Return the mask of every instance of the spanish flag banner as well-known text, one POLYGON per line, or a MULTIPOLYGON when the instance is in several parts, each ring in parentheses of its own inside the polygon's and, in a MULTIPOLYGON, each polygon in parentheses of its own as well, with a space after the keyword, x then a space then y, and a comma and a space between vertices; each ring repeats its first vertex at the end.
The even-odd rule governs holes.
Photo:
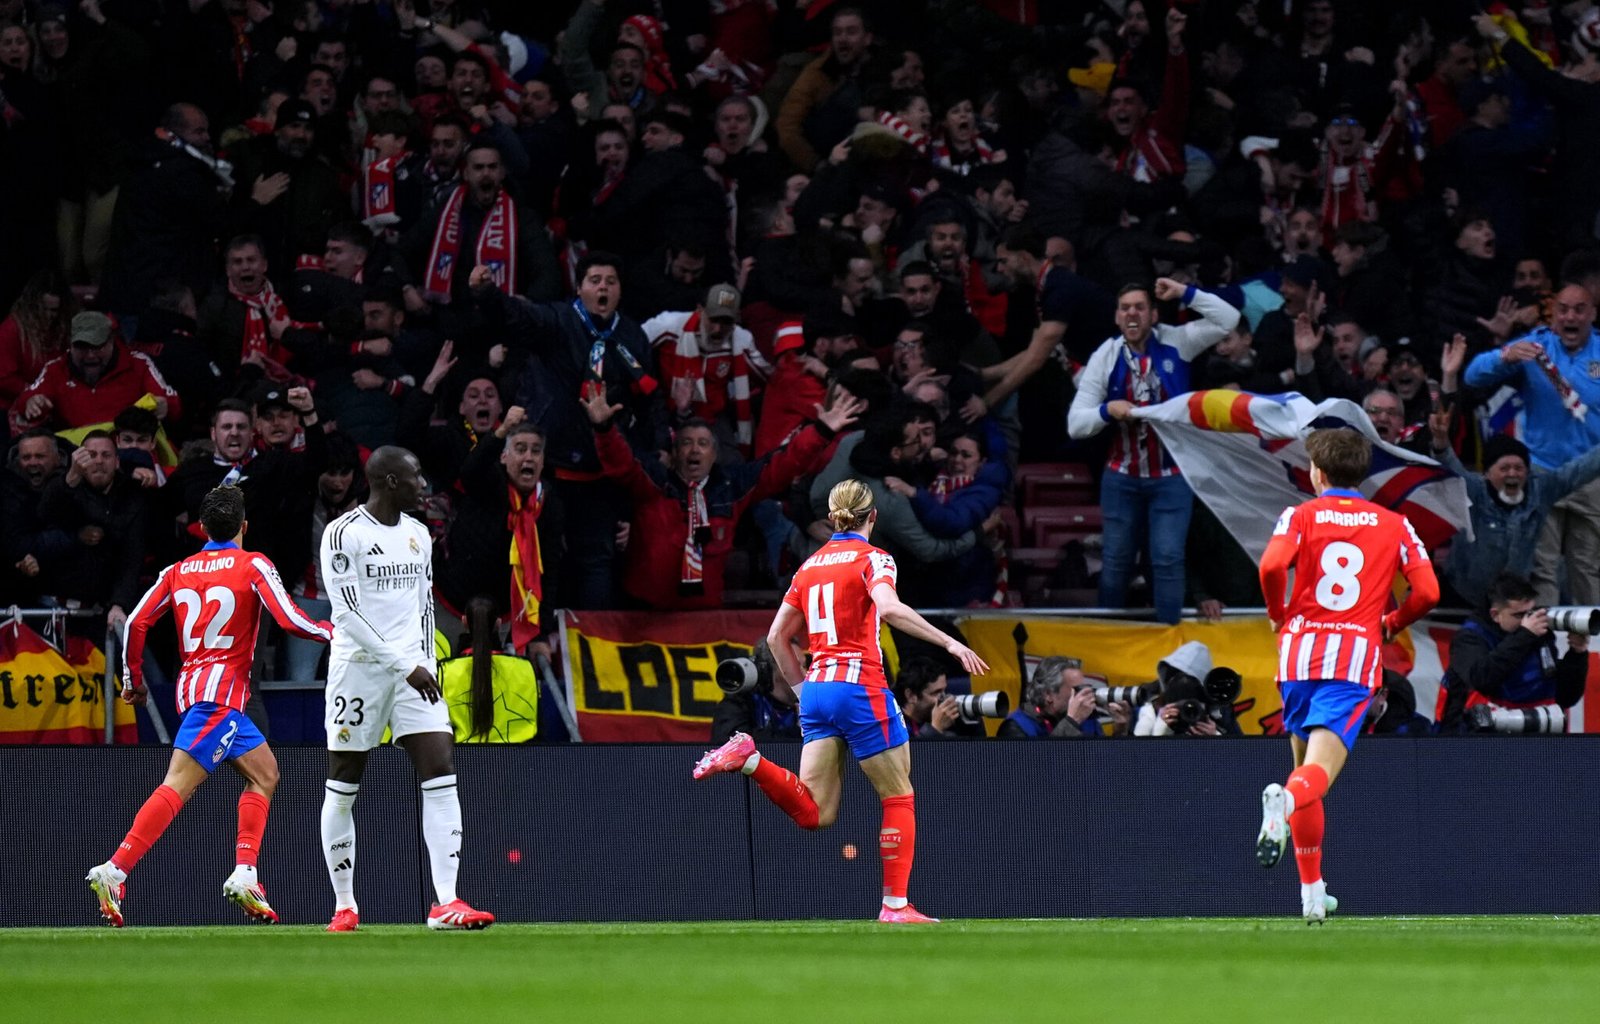
MULTIPOLYGON (((104 742, 105 710, 103 701, 105 657, 88 639, 74 638, 68 642, 66 656, 49 645, 39 634, 16 618, 0 626, 0 744, 98 744, 104 742)), ((133 708, 117 700, 113 709, 116 743, 133 743, 138 740, 133 708)))
POLYGON ((1330 427, 1350 428, 1368 436, 1373 448, 1372 467, 1359 489, 1369 500, 1407 516, 1429 549, 1444 545, 1458 530, 1469 529, 1469 504, 1464 483, 1433 460, 1381 441, 1364 411, 1354 402, 1339 398, 1316 403, 1296 393, 1266 396, 1227 390, 1194 392, 1153 406, 1135 409, 1132 415, 1150 422, 1194 491, 1251 557, 1259 561, 1282 509, 1305 501, 1313 495, 1304 440, 1313 430, 1330 427))

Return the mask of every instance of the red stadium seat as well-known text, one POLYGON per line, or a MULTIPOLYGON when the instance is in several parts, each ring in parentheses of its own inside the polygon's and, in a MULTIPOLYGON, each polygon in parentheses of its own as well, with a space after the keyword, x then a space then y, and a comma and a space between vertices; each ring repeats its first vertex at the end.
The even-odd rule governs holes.
POLYGON ((1068 463, 1033 463, 1019 466, 1017 472, 1017 493, 1021 509, 1070 505, 1087 505, 1096 502, 1092 475, 1085 465, 1068 463))
POLYGON ((1069 506, 1054 508, 1027 508, 1024 513, 1024 524, 1027 538, 1034 547, 1059 548, 1071 539, 1083 540, 1103 532, 1104 518, 1101 509, 1095 506, 1069 506))

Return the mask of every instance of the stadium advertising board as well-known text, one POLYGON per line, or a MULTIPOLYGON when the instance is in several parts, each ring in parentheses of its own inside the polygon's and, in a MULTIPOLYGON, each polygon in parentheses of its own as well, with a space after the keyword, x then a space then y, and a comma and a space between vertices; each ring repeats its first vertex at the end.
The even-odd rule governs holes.
MULTIPOLYGON (((96 744, 104 741, 104 716, 103 695, 105 663, 104 654, 87 639, 75 636, 68 641, 65 654, 54 649, 39 634, 16 618, 0 627, 0 743, 43 744, 96 744)), ((114 709, 117 743, 133 743, 137 738, 133 708, 118 701, 114 709)))

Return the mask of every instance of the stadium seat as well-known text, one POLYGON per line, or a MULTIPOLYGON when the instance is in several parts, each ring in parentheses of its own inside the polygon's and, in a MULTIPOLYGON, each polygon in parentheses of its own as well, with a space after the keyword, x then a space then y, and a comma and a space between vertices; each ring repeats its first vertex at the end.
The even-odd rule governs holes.
POLYGON ((1024 514, 1024 525, 1027 537, 1032 546, 1040 548, 1059 548, 1069 540, 1084 540, 1103 532, 1104 518, 1101 509, 1095 506, 1070 506, 1051 508, 1026 508, 1024 514))
POLYGON ((1091 504, 1095 500, 1092 474, 1085 465, 1069 463, 1034 463, 1019 466, 1017 472, 1017 493, 1021 508, 1026 509, 1039 507, 1076 506, 1091 504))

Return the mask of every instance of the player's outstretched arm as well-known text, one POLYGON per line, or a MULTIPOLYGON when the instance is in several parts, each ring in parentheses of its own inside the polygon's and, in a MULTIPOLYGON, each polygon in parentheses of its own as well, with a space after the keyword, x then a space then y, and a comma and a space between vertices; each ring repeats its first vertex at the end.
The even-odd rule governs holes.
POLYGON ((882 621, 915 637, 937 644, 957 659, 970 674, 984 674, 990 667, 971 649, 937 628, 900 600, 893 587, 887 583, 880 583, 871 590, 871 597, 882 621))
POLYGON ((293 600, 286 590, 274 565, 264 555, 251 555, 250 563, 253 577, 253 589, 271 615, 285 631, 300 638, 328 643, 332 638, 332 624, 311 619, 293 600))
POLYGON ((129 704, 139 705, 145 702, 148 691, 142 680, 142 661, 146 637, 149 629, 171 604, 170 581, 174 566, 168 566, 135 606, 126 619, 123 649, 122 699, 129 704))
POLYGON ((789 688, 802 679, 805 671, 796 651, 795 641, 801 637, 805 627, 804 616, 795 605, 786 602, 781 604, 767 635, 768 645, 776 663, 781 681, 789 688))

